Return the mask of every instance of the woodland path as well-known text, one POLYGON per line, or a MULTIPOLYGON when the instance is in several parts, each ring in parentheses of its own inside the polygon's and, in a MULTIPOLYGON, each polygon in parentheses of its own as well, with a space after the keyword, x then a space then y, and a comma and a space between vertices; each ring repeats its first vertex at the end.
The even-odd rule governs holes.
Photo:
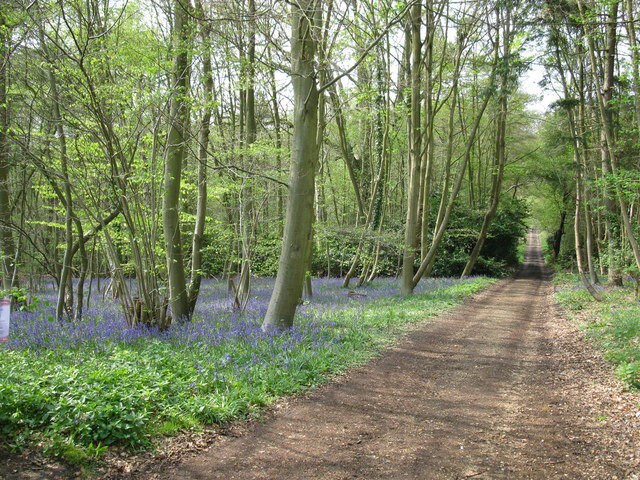
MULTIPOLYGON (((179 480, 218 479, 409 479, 520 478, 640 479, 640 396, 624 392, 612 373, 572 324, 556 314, 552 298, 552 286, 541 256, 539 237, 531 233, 524 266, 516 277, 498 282, 457 309, 422 325, 394 347, 369 364, 303 397, 281 403, 264 421, 233 428, 224 435, 210 434, 205 452, 168 454, 128 465, 132 468, 104 470, 102 478, 179 480)), ((64 478, 60 474, 49 477, 41 474, 22 478, 64 478)))
POLYGON ((635 478, 634 462, 639 458, 615 459, 621 447, 612 447, 613 453, 607 453, 608 436, 620 436, 603 430, 604 439, 597 438, 603 423, 580 411, 579 400, 565 397, 565 387, 574 396, 589 395, 585 389, 561 383, 558 364, 566 352, 555 355, 551 324, 556 320, 549 274, 542 260, 539 236, 531 232, 524 265, 514 279, 503 280, 453 312, 424 325, 378 359, 305 397, 288 403, 263 424, 257 424, 236 438, 227 436, 214 443, 209 450, 163 471, 142 478, 183 479, 333 479, 580 478, 635 478))

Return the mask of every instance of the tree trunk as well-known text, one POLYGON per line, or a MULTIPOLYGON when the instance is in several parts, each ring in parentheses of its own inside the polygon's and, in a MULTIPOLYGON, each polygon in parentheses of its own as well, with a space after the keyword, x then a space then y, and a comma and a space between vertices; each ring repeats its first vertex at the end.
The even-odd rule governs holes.
POLYGON ((579 275, 584 286, 594 299, 598 301, 603 301, 602 297, 593 286, 585 274, 583 258, 582 257, 582 250, 580 224, 580 218, 581 214, 583 189, 582 174, 582 170, 579 157, 576 153, 574 156, 576 163, 576 199, 574 225, 575 247, 576 261, 579 275))
POLYGON ((421 125, 421 84, 422 44, 420 35, 421 23, 421 2, 412 5, 410 17, 411 23, 411 43, 412 47, 411 64, 411 92, 410 115, 408 132, 409 136, 409 181, 407 201, 407 213, 405 226, 404 247, 401 286, 401 293, 407 295, 413 292, 414 265, 417 251, 418 217, 419 211, 421 160, 421 142, 422 138, 421 125))
POLYGON ((633 6, 638 4, 632 0, 626 0, 626 11, 627 17, 626 25, 630 47, 633 89, 634 93, 635 126, 636 130, 636 142, 640 142, 640 52, 636 32, 636 24, 639 20, 633 6))
POLYGON ((591 210, 589 207, 589 199, 587 193, 587 189, 585 186, 584 191, 583 211, 585 219, 586 254, 587 258, 587 264, 590 282, 593 284, 598 284, 598 278, 596 273, 594 261, 593 230, 591 210))
MULTIPOLYGON (((270 69, 269 73, 271 92, 272 116, 273 114, 276 155, 276 168, 278 172, 282 172, 282 149, 283 145, 282 138, 282 130, 280 112, 280 108, 278 102, 277 87, 274 69, 270 69)), ((277 190, 277 212, 278 224, 281 225, 284 219, 284 206, 283 197, 284 199, 283 188, 280 184, 275 187, 277 190)), ((271 62, 271 50, 268 48, 268 61, 271 62)), ((282 234, 282 227, 280 227, 280 234, 282 234)))
POLYGON ((197 196, 196 217, 192 242, 191 265, 191 275, 188 293, 189 309, 189 316, 193 315, 198 298, 202 279, 202 246, 206 219, 207 199, 207 164, 211 117, 212 113, 212 98, 214 85, 213 81, 210 44, 211 40, 211 23, 204 20, 204 12, 201 0, 196 0, 196 7, 198 16, 201 20, 199 28, 203 51, 202 68, 204 96, 203 100, 204 104, 198 138, 199 152, 198 150, 197 196))
POLYGON ((347 136, 346 127, 346 121, 342 112, 342 107, 335 83, 328 89, 334 112, 335 121, 338 128, 338 135, 341 151, 354 191, 359 218, 364 218, 364 204, 360 190, 360 182, 361 172, 357 171, 356 160, 353 152, 353 148, 347 136))
POLYGON ((566 211, 562 211, 560 216, 560 220, 558 228, 553 236, 553 257, 554 261, 557 260, 560 252, 561 244, 564 233, 565 224, 567 212, 566 211))
POLYGON ((255 59, 256 37, 256 11, 255 0, 248 0, 249 30, 249 36, 247 56, 247 71, 246 112, 246 141, 247 145, 255 144, 257 133, 255 110, 255 59))
MULTIPOLYGON (((73 237, 73 218, 71 186, 68 173, 68 160, 66 135, 61 114, 59 88, 51 66, 48 70, 49 85, 51 92, 53 115, 56 136, 58 140, 60 152, 60 174, 64 186, 56 192, 65 209, 65 250, 61 267, 56 305, 56 317, 61 320, 66 313, 70 316, 71 312, 68 299, 73 297, 70 290, 73 286, 72 281, 73 237)), ((43 50, 46 51, 44 33, 41 29, 39 33, 43 50)))
POLYGON ((316 141, 318 116, 318 86, 316 82, 315 61, 317 45, 317 37, 314 30, 319 27, 321 19, 321 2, 317 0, 301 0, 291 4, 292 31, 291 38, 291 77, 294 93, 294 125, 291 154, 291 169, 283 241, 274 288, 263 324, 263 330, 291 328, 293 322, 296 308, 300 299, 307 265, 305 260, 312 234, 315 175, 318 158, 318 146, 316 141))
MULTIPOLYGON (((470 161, 473 149, 480 126, 483 117, 493 93, 495 82, 495 78, 498 70, 499 50, 499 45, 498 41, 494 41, 493 49, 494 53, 493 66, 490 74, 488 91, 483 100, 477 112, 470 132, 465 144, 463 156, 461 164, 446 205, 443 203, 439 212, 433 239, 427 253, 422 259, 419 267, 412 279, 412 290, 416 286, 424 274, 430 274, 432 268, 435 260, 437 251, 447 228, 455 203, 467 171, 467 166, 470 161)), ((454 76, 453 95, 457 95, 457 83, 460 75, 454 76)), ((455 69, 459 74, 459 63, 462 53, 460 50, 458 53, 455 69)), ((443 196, 447 193, 443 192, 443 196)))
POLYGON ((434 58, 435 22, 435 15, 432 2, 428 1, 425 6, 426 28, 424 63, 425 72, 424 88, 425 92, 424 111, 424 143, 421 164, 420 208, 421 212, 420 252, 422 262, 428 251, 428 237, 432 175, 434 159, 434 118, 435 114, 434 105, 434 82, 432 71, 434 58))
POLYGON ((185 154, 187 115, 187 104, 186 100, 189 62, 188 57, 188 29, 187 22, 188 16, 182 1, 174 1, 173 58, 172 86, 169 119, 170 123, 165 154, 164 198, 163 205, 163 221, 169 289, 169 295, 172 317, 176 321, 188 320, 190 311, 186 284, 183 252, 180 229, 180 194, 182 167, 185 154))
MULTIPOLYGON (((255 112, 255 60, 256 30, 255 17, 256 13, 254 0, 248 0, 248 9, 247 13, 249 26, 247 48, 245 60, 245 68, 243 69, 245 90, 241 92, 240 113, 240 128, 241 144, 244 148, 241 156, 241 164, 248 159, 248 165, 252 165, 254 161, 250 152, 251 145, 255 143, 257 136, 257 130, 255 112)), ((242 257, 239 276, 235 294, 234 307, 241 310, 245 308, 249 299, 251 288, 251 254, 256 222, 252 189, 251 183, 243 181, 239 191, 239 225, 242 257)))
POLYGON ((89 267, 88 262, 88 257, 85 246, 85 242, 82 224, 78 217, 75 215, 74 220, 78 234, 78 243, 81 263, 76 290, 76 299, 73 318, 75 322, 81 321, 83 314, 84 300, 84 286, 89 267))
MULTIPOLYGON (((591 210, 589 204, 588 190, 583 178, 583 197, 582 201, 585 221, 586 253, 590 284, 597 284, 597 279, 593 259, 593 235, 591 210)), ((587 162, 588 156, 587 133, 585 109, 586 104, 583 92, 585 91, 584 82, 586 77, 582 63, 579 68, 578 85, 577 91, 580 92, 580 102, 578 111, 581 142, 582 157, 584 160, 584 171, 583 176, 586 176, 587 162)), ((610 272, 614 271, 613 267, 610 272)))
MULTIPOLYGON (((575 199, 574 222, 574 239, 576 259, 577 266, 580 278, 583 285, 595 300, 599 301, 603 299, 595 289, 585 274, 583 264, 580 226, 580 222, 583 186, 582 175, 582 164, 581 155, 582 149, 579 138, 574 113, 572 107, 568 106, 566 110, 573 150, 573 154, 575 173, 576 194, 575 199)), ((560 54, 560 45, 555 45, 555 55, 556 65, 562 85, 564 95, 566 99, 570 98, 570 91, 562 64, 560 54)))
MULTIPOLYGON (((615 1, 610 4, 606 28, 606 48, 605 63, 603 71, 604 79, 600 81, 594 36, 595 32, 588 28, 589 20, 585 18, 585 14, 583 2, 579 0, 578 4, 585 27, 584 33, 586 37, 589 51, 592 75, 596 88, 597 103, 606 143, 606 153, 611 172, 615 177, 618 172, 616 145, 610 108, 614 84, 615 62, 615 55, 617 39, 618 10, 619 2, 615 1)), ((616 182, 615 187, 616 197, 622 218, 622 222, 636 265, 640 270, 640 246, 634 232, 629 214, 626 200, 619 184, 616 182)))
POLYGON ((3 221, 0 231, 0 253, 2 260, 0 265, 1 269, 2 289, 7 290, 12 287, 12 282, 14 266, 15 246, 11 230, 8 225, 11 218, 11 210, 9 200, 9 184, 10 162, 7 136, 9 124, 7 89, 10 46, 10 29, 6 22, 4 11, 0 7, 0 217, 3 221))
POLYGON ((462 278, 470 275, 483 247, 492 221, 497 211, 499 205, 504 168, 506 161, 506 137, 508 105, 508 97, 510 88, 509 81, 509 65, 511 53, 511 9, 507 1, 504 8, 504 12, 497 11, 498 19, 503 12, 502 25, 502 36, 503 46, 501 72, 501 80, 499 102, 499 109, 497 121, 496 144, 496 155, 492 171, 492 184, 490 206, 484 216, 482 225, 477 240, 461 275, 462 278))

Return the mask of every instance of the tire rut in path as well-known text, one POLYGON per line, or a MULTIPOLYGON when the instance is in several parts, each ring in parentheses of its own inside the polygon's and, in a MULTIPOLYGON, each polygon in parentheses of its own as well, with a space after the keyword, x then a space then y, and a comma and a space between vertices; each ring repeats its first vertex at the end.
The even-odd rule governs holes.
MULTIPOLYGON (((307 398, 294 400, 263 425, 256 425, 245 435, 216 442, 210 450, 152 477, 167 479, 245 479, 316 478, 320 479, 381 478, 582 478, 586 471, 594 471, 592 458, 583 444, 567 435, 569 420, 556 415, 554 407, 562 400, 550 387, 549 374, 553 366, 548 359, 551 346, 545 338, 545 322, 549 318, 550 284, 541 258, 539 237, 531 233, 524 266, 515 278, 501 281, 450 314, 438 318, 413 333, 381 357, 336 382, 319 389, 307 398)), ((613 478, 613 472, 604 469, 597 478, 613 478)))

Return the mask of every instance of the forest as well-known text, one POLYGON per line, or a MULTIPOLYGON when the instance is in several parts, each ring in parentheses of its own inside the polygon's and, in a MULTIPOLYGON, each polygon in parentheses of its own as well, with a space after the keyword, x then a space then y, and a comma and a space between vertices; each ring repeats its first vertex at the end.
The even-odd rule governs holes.
MULTIPOLYGON (((409 0, 238 0, 4 0, 0 6, 0 247, 2 295, 11 299, 12 330, 2 349, 0 429, 12 447, 40 441, 58 455, 98 456, 106 444, 145 446, 151 436, 249 414, 252 408, 317 382, 323 373, 343 371, 355 343, 382 348, 413 307, 421 315, 416 296, 436 310, 513 273, 521 262, 528 229, 541 230, 546 261, 557 269, 576 273, 592 301, 605 301, 607 287, 640 287, 640 74, 639 5, 632 0, 409 0), (105 396, 105 382, 119 411, 98 412, 89 392, 105 396), (67 396, 52 409, 52 399, 66 381, 76 385, 67 396), (167 364, 143 374, 133 371, 150 361, 167 364), (356 326, 362 316, 377 325, 372 334, 356 326), (528 85, 531 71, 544 72, 540 86, 528 85), (93 353, 77 364, 79 352, 93 353), (338 347, 341 335, 353 342, 338 347)), ((634 349, 626 376, 640 386, 640 350, 634 349)), ((354 355, 356 363, 370 357, 363 351, 354 355)))

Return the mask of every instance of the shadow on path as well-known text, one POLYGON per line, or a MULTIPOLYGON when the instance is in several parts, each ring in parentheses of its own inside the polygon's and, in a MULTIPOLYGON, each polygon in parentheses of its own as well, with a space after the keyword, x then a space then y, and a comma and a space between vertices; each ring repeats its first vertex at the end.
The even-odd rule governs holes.
MULTIPOLYGON (((549 342, 545 340, 544 322, 549 314, 549 272, 542 260, 539 235, 531 231, 523 267, 514 278, 499 282, 451 314, 440 317, 413 333, 383 356, 345 378, 320 389, 308 398, 295 400, 263 425, 257 425, 245 436, 223 439, 208 451, 168 471, 147 475, 142 478, 183 479, 291 479, 488 478, 581 478, 584 471, 593 471, 592 458, 581 444, 566 435, 565 420, 552 413, 559 397, 549 388, 549 342)), ((608 478, 615 473, 605 469, 600 478, 608 478)))

